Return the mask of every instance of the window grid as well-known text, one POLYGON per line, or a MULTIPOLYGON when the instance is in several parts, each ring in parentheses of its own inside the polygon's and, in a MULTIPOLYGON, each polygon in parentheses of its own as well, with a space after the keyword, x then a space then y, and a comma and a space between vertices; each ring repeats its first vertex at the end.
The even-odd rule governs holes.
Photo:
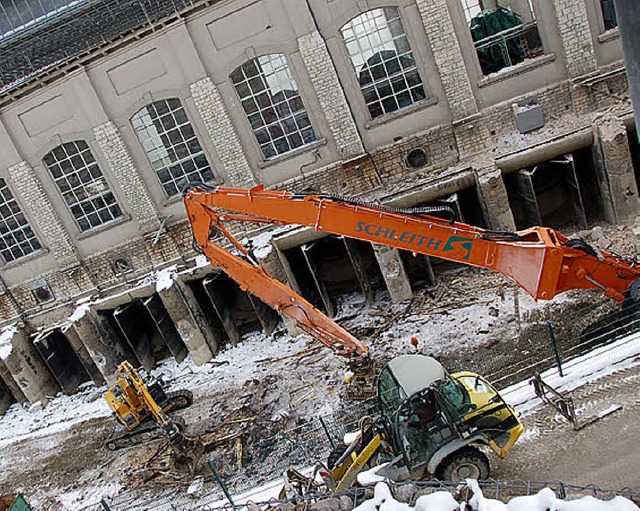
POLYGON ((469 22, 482 11, 483 8, 481 0, 460 0, 464 11, 467 22, 469 22))
POLYGON ((112 221, 122 216, 122 212, 86 142, 80 140, 63 144, 55 148, 44 157, 44 162, 69 209, 81 230, 86 231, 112 221))
POLYGON ((5 262, 10 262, 25 256, 42 248, 35 235, 8 187, 4 179, 0 179, 0 255, 5 262))
POLYGON ((145 106, 132 117, 131 123, 142 146, 168 197, 178 194, 191 181, 207 182, 213 180, 213 173, 210 167, 209 163, 183 107, 179 99, 174 98, 166 100, 160 100, 145 106))
POLYGON ((342 27, 341 33, 354 69, 357 75, 365 102, 372 119, 408 106, 427 97, 397 8, 382 8, 366 12, 353 19, 342 27))
POLYGON ((264 158, 268 159, 313 142, 317 139, 296 84, 287 63, 285 56, 281 54, 273 54, 252 59, 235 70, 230 76, 243 107, 264 158))

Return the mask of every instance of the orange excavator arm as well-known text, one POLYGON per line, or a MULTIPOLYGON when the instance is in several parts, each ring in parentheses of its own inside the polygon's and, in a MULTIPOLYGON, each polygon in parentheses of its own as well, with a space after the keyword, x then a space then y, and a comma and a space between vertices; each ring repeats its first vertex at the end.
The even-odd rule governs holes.
MULTIPOLYGON (((535 298, 548 300, 559 294, 572 289, 600 289, 608 296, 622 301, 630 287, 640 276, 640 268, 636 262, 591 247, 581 240, 569 239, 551 228, 535 227, 516 232, 491 231, 425 214, 430 208, 403 210, 340 196, 265 190, 262 185, 248 189, 195 185, 186 192, 184 200, 196 241, 215 266, 220 266, 243 287, 277 309, 297 320, 304 327, 327 329, 329 339, 333 335, 331 324, 321 321, 324 316, 287 287, 273 279, 260 268, 230 254, 210 241, 211 228, 218 228, 229 237, 221 222, 233 220, 284 225, 294 224, 311 227, 316 230, 389 246, 499 272, 513 280, 535 298), (307 317, 311 308, 315 316, 312 320, 307 317)), ((367 351, 358 341, 342 329, 337 338, 350 340, 348 347, 337 341, 341 349, 357 353, 367 351)), ((232 238, 237 248, 247 255, 246 250, 232 238)), ((335 349, 335 341, 321 341, 335 349)))

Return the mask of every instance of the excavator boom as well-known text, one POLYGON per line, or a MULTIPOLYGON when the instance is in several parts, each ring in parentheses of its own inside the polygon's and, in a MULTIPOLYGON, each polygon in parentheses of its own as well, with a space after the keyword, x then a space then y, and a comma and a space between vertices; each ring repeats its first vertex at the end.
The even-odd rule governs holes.
MULTIPOLYGON (((220 228, 221 222, 234 220, 282 225, 295 224, 314 228, 315 230, 381 244, 499 272, 513 280, 535 298, 549 300, 559 294, 572 289, 599 289, 609 296, 622 301, 631 284, 640 277, 640 267, 633 261, 595 249, 581 240, 571 239, 550 228, 534 227, 516 232, 491 231, 425 214, 420 210, 403 210, 382 205, 364 202, 351 198, 313 193, 295 193, 284 191, 267 191, 262 185, 249 189, 195 185, 186 192, 184 200, 196 240, 206 253, 216 255, 209 238, 212 227, 220 228)), ((287 289, 284 299, 278 297, 278 305, 282 311, 282 302, 291 299, 291 290, 287 289)), ((240 284, 254 293, 258 290, 252 283, 240 284)), ((272 296, 267 291, 265 302, 273 304, 272 296)), ((212 258, 213 265, 225 262, 212 258)), ((238 280, 232 271, 231 276, 238 280)))

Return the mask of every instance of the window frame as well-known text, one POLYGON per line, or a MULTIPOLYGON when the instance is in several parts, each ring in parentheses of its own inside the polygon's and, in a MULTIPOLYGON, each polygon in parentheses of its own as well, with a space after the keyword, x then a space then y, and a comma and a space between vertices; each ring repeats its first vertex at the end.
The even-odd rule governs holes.
POLYGON ((344 63, 344 69, 348 75, 348 80, 352 85, 354 93, 357 97, 356 101, 362 113, 363 126, 367 129, 381 125, 436 103, 437 99, 434 95, 425 77, 428 73, 422 58, 416 36, 413 32, 411 25, 408 21, 405 11, 407 6, 403 4, 385 4, 359 10, 336 27, 336 38, 339 42, 338 46, 343 55, 344 63), (359 78, 359 74, 354 65, 347 47, 347 43, 342 31, 345 27, 359 17, 372 11, 383 10, 388 8, 396 9, 401 24, 414 62, 415 69, 418 73, 425 97, 407 105, 374 117, 371 114, 368 104, 365 99, 359 78))
MULTIPOLYGON (((127 219, 127 214, 117 193, 107 173, 104 172, 105 165, 100 161, 99 154, 92 145, 90 140, 83 138, 74 138, 62 142, 45 153, 40 160, 45 171, 48 177, 57 191, 62 204, 72 219, 75 226, 78 230, 80 238, 91 235, 110 226, 121 222, 127 219), (119 209, 120 214, 106 221, 103 221, 96 225, 83 229, 81 224, 78 218, 85 218, 90 225, 88 218, 90 214, 99 214, 97 210, 77 218, 72 209, 73 206, 81 207, 80 204, 86 201, 90 202, 99 197, 106 203, 102 198, 104 194, 100 195, 92 195, 93 199, 86 199, 69 204, 62 189, 58 185, 59 178, 55 177, 45 159, 50 155, 57 159, 53 162, 63 171, 62 167, 58 164, 65 160, 58 160, 54 153, 55 149, 62 148, 66 145, 82 143, 86 144, 86 148, 74 154, 80 154, 88 150, 94 161, 81 169, 77 169, 72 165, 76 174, 81 170, 85 169, 89 170, 92 163, 98 171, 107 188, 107 193, 110 193, 113 197, 114 202, 106 207, 107 210, 114 206, 119 209)), ((97 178, 87 183, 80 182, 83 188, 86 192, 86 186, 96 182, 97 178)), ((67 174, 61 172, 61 177, 67 178, 67 174)), ((71 156, 67 155, 67 160, 71 161, 71 156)), ((71 192, 79 187, 75 187, 71 192)))
MULTIPOLYGON (((127 128, 131 130, 132 135, 136 141, 144 159, 154 177, 155 181, 159 187, 161 196, 160 200, 165 204, 172 203, 180 200, 182 190, 178 189, 176 193, 169 195, 163 182, 160 177, 159 172, 167 169, 190 159, 195 162, 194 154, 195 156, 203 155, 207 163, 207 167, 211 173, 211 178, 207 180, 203 180, 200 175, 199 181, 203 181, 207 183, 214 183, 219 181, 219 177, 212 162, 212 158, 206 149, 206 145, 195 122, 186 105, 186 98, 178 94, 174 94, 157 98, 150 98, 141 105, 136 108, 127 118, 127 128), (171 162, 167 165, 157 170, 154 165, 138 133, 138 130, 134 124, 134 118, 150 106, 160 102, 168 102, 172 100, 178 100, 200 149, 199 153, 191 153, 185 157, 171 162)), ((173 175, 168 183, 177 183, 173 175)), ((173 144, 169 150, 174 150, 173 144)), ((161 147, 166 150, 164 143, 161 147)), ((201 170, 196 170, 199 175, 201 170)), ((188 180, 193 182, 193 177, 188 180)), ((185 123, 179 126, 186 126, 185 123)), ((165 130, 163 134, 168 133, 165 130)))
MULTIPOLYGON (((309 151, 325 142, 319 133, 317 123, 315 123, 310 100, 305 99, 303 82, 296 70, 295 60, 288 52, 276 50, 272 52, 264 52, 251 57, 234 66, 227 75, 228 82, 234 95, 234 99, 240 103, 239 115, 243 118, 242 122, 246 126, 249 137, 259 159, 257 164, 259 168, 265 168, 283 160, 294 157, 302 153, 309 151), (261 58, 270 56, 283 56, 288 72, 296 87, 296 91, 303 108, 295 112, 291 111, 289 117, 278 117, 273 123, 264 123, 254 130, 248 114, 243 105, 244 99, 257 97, 253 95, 241 97, 232 75, 248 64, 261 58), (282 125, 283 120, 293 118, 295 123, 295 115, 305 112, 314 139, 307 142, 303 141, 301 145, 294 147, 289 143, 290 149, 281 153, 276 150, 274 155, 267 157, 262 149, 263 144, 259 141, 256 133, 259 129, 263 130, 275 125, 282 125)), ((280 138, 286 138, 292 134, 301 134, 303 130, 298 129, 280 138)), ((269 135, 268 143, 275 148, 274 139, 269 135)), ((285 102, 271 103, 268 108, 285 102)), ((264 76, 264 72, 255 76, 264 76)), ((259 108, 256 112, 264 111, 259 108)))
MULTIPOLYGON (((46 249, 37 231, 25 209, 11 187, 8 179, 6 178, 0 177, 0 181, 4 182, 4 186, 8 191, 26 222, 25 226, 29 228, 33 234, 33 237, 39 246, 30 252, 14 259, 7 261, 4 256, 0 253, 0 266, 5 267, 22 263, 34 257, 36 257, 46 252, 46 249)), ((0 221, 4 221, 4 217, 0 217, 0 221)), ((0 184, 0 191, 3 188, 0 184)))

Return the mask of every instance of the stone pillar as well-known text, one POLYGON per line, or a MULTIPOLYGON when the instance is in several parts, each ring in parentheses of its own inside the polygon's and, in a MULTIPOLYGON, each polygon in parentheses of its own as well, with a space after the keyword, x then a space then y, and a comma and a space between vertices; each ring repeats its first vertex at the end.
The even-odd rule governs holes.
POLYGON ((45 406, 48 402, 49 398, 55 396, 60 389, 54 378, 50 373, 30 341, 29 335, 23 328, 9 327, 12 331, 6 330, 3 336, 3 340, 0 346, 0 357, 14 380, 26 398, 31 404, 40 401, 45 406))
POLYGON ((476 113, 478 110, 470 80, 463 59, 462 54, 453 25, 452 19, 448 9, 446 0, 415 0, 417 4, 444 90, 453 118, 457 120, 476 113))
POLYGON ((27 215, 35 224, 39 233, 43 238, 44 245, 49 248, 61 267, 66 268, 79 265, 78 256, 70 238, 45 192, 33 169, 24 161, 9 168, 8 173, 14 188, 19 194, 27 210, 27 215))
POLYGON ((318 99, 341 157, 348 158, 364 153, 364 148, 354 120, 327 48, 319 32, 315 31, 298 39, 298 46, 312 82, 318 99))
POLYGON ((635 218, 640 213, 638 205, 638 192, 635 180, 633 164, 628 143, 627 134, 624 124, 618 119, 610 115, 599 119, 596 128, 596 138, 594 149, 598 178, 600 182, 604 207, 605 219, 611 223, 623 223, 632 224, 635 218))
POLYGON ((189 287, 174 280, 174 284, 167 288, 158 290, 158 294, 164 305, 168 314, 175 325, 195 364, 202 365, 211 360, 218 349, 218 343, 213 333, 199 307, 189 287))
POLYGON ((158 212, 155 204, 150 196, 118 129, 112 122, 108 122, 93 129, 96 142, 109 166, 110 171, 117 181, 128 204, 128 209, 140 226, 141 232, 149 232, 159 228, 158 212))
POLYGON ((0 380, 2 380, 13 396, 18 402, 22 404, 28 401, 23 392, 18 385, 11 374, 4 361, 0 358, 0 380))
POLYGON ((379 264, 384 279, 392 300, 395 303, 411 299, 413 295, 410 283, 403 264, 399 251, 395 248, 376 244, 372 244, 375 256, 379 264))
POLYGON ((68 328, 61 330, 73 348, 79 359, 82 365, 96 386, 100 386, 105 383, 105 379, 81 339, 76 330, 69 326, 68 328))
POLYGON ((597 64, 585 2, 572 0, 552 0, 556 16, 556 21, 562 42, 567 70, 570 77, 575 77, 593 71, 597 68, 597 64))
POLYGON ((117 337, 105 320, 98 317, 98 314, 92 311, 87 311, 79 318, 74 320, 70 328, 66 333, 69 339, 75 333, 81 341, 90 357, 105 380, 107 380, 115 374, 119 363, 125 358, 119 352, 117 345, 117 337))
POLYGON ((240 187, 250 187, 256 183, 248 161, 245 156, 239 137, 235 131, 218 90, 210 78, 205 78, 191 85, 191 92, 197 109, 215 146, 218 155, 222 162, 230 185, 240 187))
POLYGON ((501 171, 493 163, 492 165, 477 170, 477 183, 490 229, 498 230, 511 231, 515 230, 515 223, 508 199, 507 192, 502 176, 501 171))

